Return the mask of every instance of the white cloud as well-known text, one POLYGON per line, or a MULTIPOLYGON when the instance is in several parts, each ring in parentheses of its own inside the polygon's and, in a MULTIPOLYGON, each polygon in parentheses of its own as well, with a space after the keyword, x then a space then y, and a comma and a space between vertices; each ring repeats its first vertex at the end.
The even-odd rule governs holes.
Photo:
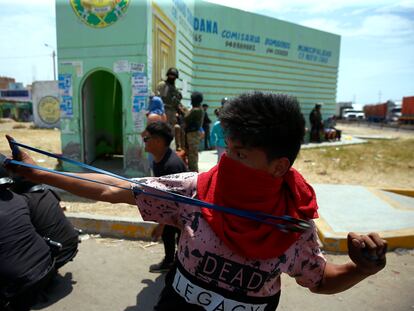
POLYGON ((389 37, 387 36, 403 36, 414 35, 414 20, 407 19, 400 16, 388 14, 379 15, 369 16, 364 20, 361 28, 357 31, 355 35, 364 36, 389 37))
POLYGON ((342 35, 344 30, 341 26, 341 24, 338 20, 321 18, 314 18, 312 19, 305 20, 299 24, 301 24, 301 25, 312 28, 337 34, 342 35))
POLYGON ((368 16, 363 19, 360 25, 352 24, 336 19, 331 19, 319 18, 304 20, 301 24, 305 26, 322 30, 338 34, 343 36, 354 37, 373 37, 387 39, 396 42, 403 40, 411 41, 414 37, 414 21, 397 15, 384 14, 380 15, 368 16))
POLYGON ((414 10, 414 1, 412 0, 403 0, 405 1, 401 1, 389 4, 389 5, 382 6, 376 9, 376 12, 381 13, 392 13, 397 11, 402 12, 407 12, 410 10, 414 10))
MULTIPOLYGON (((17 7, 22 6, 26 7, 45 6, 50 6, 50 5, 54 6, 55 1, 53 0, 19 0, 13 2, 13 6, 17 7)), ((10 6, 11 2, 8 0, 0 0, 0 5, 10 6)))
POLYGON ((348 9, 354 8, 355 10, 369 7, 374 8, 378 8, 384 6, 396 6, 400 4, 410 8, 413 4, 413 0, 406 0, 398 2, 390 0, 342 0, 320 1, 319 2, 306 0, 279 0, 277 1, 271 0, 251 1, 235 0, 205 0, 208 2, 214 3, 239 9, 252 12, 266 11, 272 14, 291 12, 305 12, 310 14, 323 13, 327 13, 347 8, 348 9))

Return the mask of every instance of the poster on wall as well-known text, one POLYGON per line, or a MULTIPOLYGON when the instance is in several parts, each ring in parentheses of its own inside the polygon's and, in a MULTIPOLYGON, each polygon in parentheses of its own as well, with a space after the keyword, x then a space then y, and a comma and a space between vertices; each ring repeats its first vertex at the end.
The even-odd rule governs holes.
POLYGON ((70 66, 74 67, 76 74, 76 75, 78 78, 83 76, 83 61, 79 60, 77 61, 63 61, 59 62, 59 65, 62 66, 70 66))
POLYGON ((70 96, 62 96, 60 107, 61 114, 61 118, 69 118, 73 116, 73 108, 72 97, 70 96))
POLYGON ((58 79, 59 96, 72 96, 72 75, 70 74, 59 74, 58 79))
POLYGON ((131 86, 132 92, 131 96, 132 104, 132 112, 134 127, 136 131, 141 132, 145 129, 145 117, 146 111, 145 111, 148 94, 148 85, 147 78, 144 73, 140 72, 135 72, 131 74, 131 86))
POLYGON ((134 127, 136 131, 141 132, 144 130, 145 126, 145 113, 146 113, 145 109, 146 97, 144 96, 133 96, 132 114, 133 118, 134 127))
POLYGON ((72 87, 72 75, 70 74, 59 74, 58 80, 58 84, 60 101, 60 106, 61 118, 69 118, 73 117, 73 107, 72 96, 73 92, 72 87))
POLYGON ((132 96, 148 96, 148 85, 147 78, 144 73, 140 73, 136 72, 138 73, 133 73, 131 78, 132 96))
POLYGON ((143 73, 145 69, 145 64, 133 62, 130 62, 130 71, 134 73, 143 73))
POLYGON ((130 67, 128 60, 119 60, 115 62, 114 62, 113 66, 113 70, 115 73, 119 73, 128 72, 130 71, 130 67))

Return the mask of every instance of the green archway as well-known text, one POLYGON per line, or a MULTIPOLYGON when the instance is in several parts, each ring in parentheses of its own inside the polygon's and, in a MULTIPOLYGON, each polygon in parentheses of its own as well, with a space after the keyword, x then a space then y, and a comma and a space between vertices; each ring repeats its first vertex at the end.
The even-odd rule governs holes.
POLYGON ((122 89, 119 81, 114 74, 104 70, 100 70, 92 73, 86 78, 82 86, 81 98, 82 102, 84 151, 84 157, 85 163, 91 163, 99 158, 117 155, 123 155, 122 122, 122 89))

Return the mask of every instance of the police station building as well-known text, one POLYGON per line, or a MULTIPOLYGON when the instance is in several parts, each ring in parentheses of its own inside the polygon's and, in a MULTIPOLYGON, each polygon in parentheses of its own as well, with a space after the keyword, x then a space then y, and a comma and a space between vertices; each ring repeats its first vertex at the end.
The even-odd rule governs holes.
POLYGON ((340 36, 264 16, 201 1, 165 0, 106 0, 56 0, 59 84, 62 149, 66 156, 91 164, 102 155, 121 156, 124 175, 141 176, 148 174, 149 168, 140 134, 146 126, 145 111, 149 94, 164 77, 168 67, 177 67, 180 73, 177 85, 181 90, 184 104, 188 104, 192 90, 204 93, 204 100, 211 108, 218 107, 222 97, 233 97, 243 92, 254 90, 280 92, 297 96, 306 118, 315 103, 324 102, 323 111, 325 116, 334 114, 335 108, 340 44, 340 36))

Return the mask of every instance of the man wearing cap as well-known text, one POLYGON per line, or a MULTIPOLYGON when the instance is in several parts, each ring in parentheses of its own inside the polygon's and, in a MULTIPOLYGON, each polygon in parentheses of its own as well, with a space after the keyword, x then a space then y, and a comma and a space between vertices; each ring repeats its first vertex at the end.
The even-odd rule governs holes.
POLYGON ((177 69, 171 66, 166 73, 167 79, 160 82, 157 87, 156 91, 156 95, 161 97, 164 103, 165 107, 165 112, 167 116, 167 121, 173 128, 177 121, 176 114, 181 98, 182 100, 182 95, 180 91, 179 92, 175 85, 175 80, 179 77, 179 73, 177 69))

